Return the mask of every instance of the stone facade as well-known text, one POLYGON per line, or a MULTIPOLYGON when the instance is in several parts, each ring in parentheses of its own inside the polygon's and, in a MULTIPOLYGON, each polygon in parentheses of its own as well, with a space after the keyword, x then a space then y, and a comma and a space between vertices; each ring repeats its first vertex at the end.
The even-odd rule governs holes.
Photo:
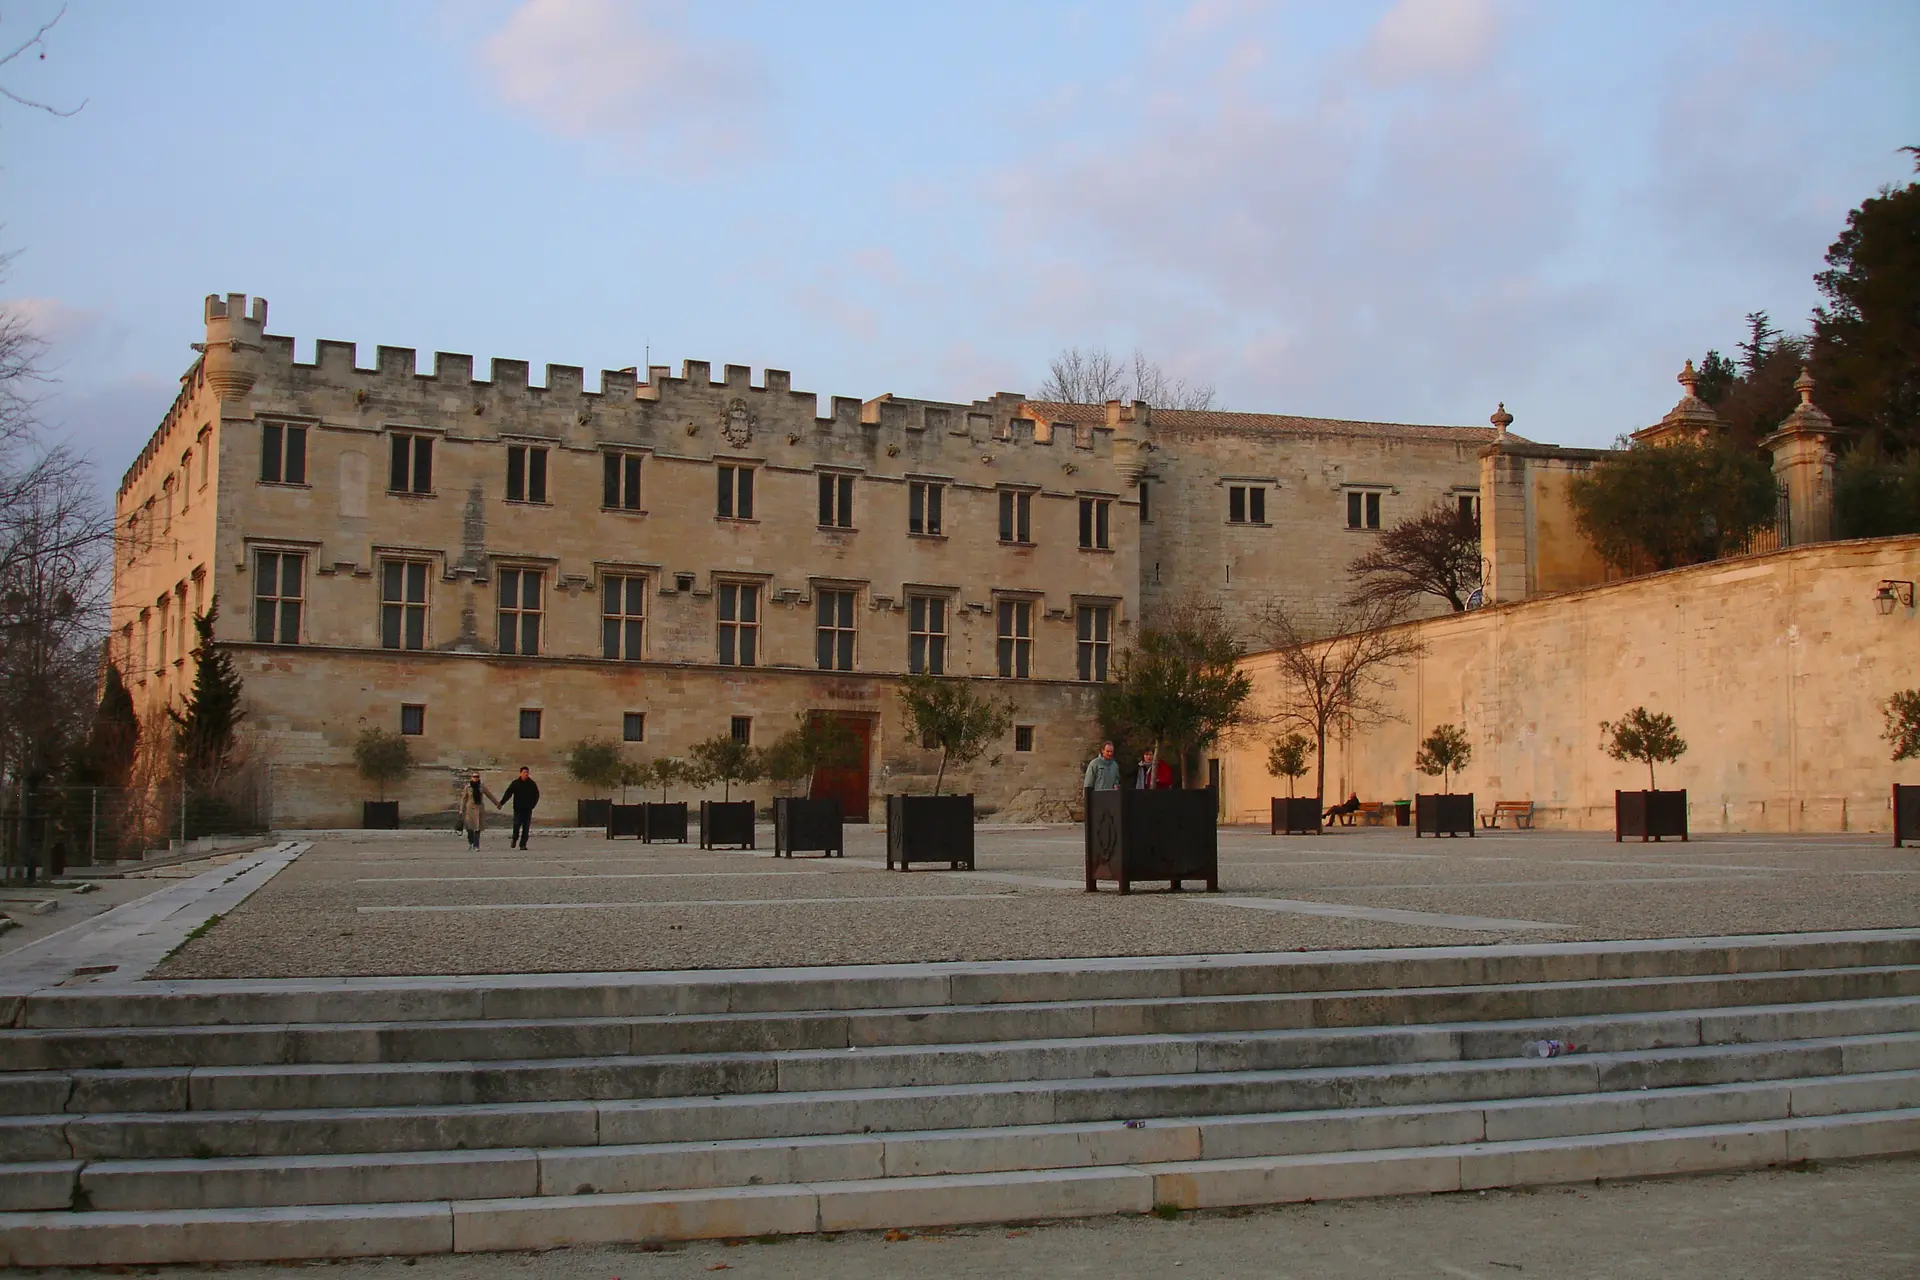
POLYGON ((191 685, 191 618, 219 598, 218 638, 238 655, 280 824, 349 822, 365 788, 351 773, 350 744, 364 726, 412 731, 421 771, 402 794, 407 807, 433 807, 455 769, 530 763, 562 816, 575 792, 559 771, 567 746, 588 735, 622 740, 643 715, 635 754, 681 754, 697 740, 732 731, 770 740, 801 712, 834 712, 870 722, 872 792, 913 787, 935 762, 901 731, 896 680, 938 650, 940 672, 989 680, 1015 703, 1016 734, 960 782, 1011 816, 1064 816, 1098 735, 1093 684, 1154 602, 1191 589, 1220 597, 1242 627, 1272 598, 1308 617, 1326 616, 1348 588, 1344 568, 1374 534, 1437 499, 1478 504, 1486 430, 1034 402, 1006 393, 965 405, 885 396, 865 401, 793 391, 787 373, 704 364, 605 371, 591 391, 580 368, 548 365, 542 387, 522 361, 496 360, 481 381, 469 356, 437 353, 422 374, 414 350, 381 346, 364 369, 352 344, 320 340, 313 364, 295 361, 293 339, 267 334, 264 300, 209 297, 201 359, 119 490, 112 648, 149 723, 191 685))
MULTIPOLYGON (((1894 691, 1914 685, 1920 651, 1920 615, 1903 601, 1883 616, 1875 603, 1881 582, 1920 580, 1920 536, 1823 544, 1700 565, 1536 600, 1413 623, 1426 653, 1395 674, 1385 697, 1394 719, 1328 742, 1327 793, 1388 802, 1440 787, 1412 767, 1418 743, 1440 723, 1462 725, 1474 755, 1452 784, 1486 811, 1498 800, 1532 800, 1540 826, 1605 831, 1613 823, 1613 791, 1646 786, 1645 766, 1614 761, 1602 752, 1599 724, 1640 705, 1672 715, 1690 749, 1656 775, 1661 788, 1687 788, 1694 831, 1889 831, 1891 783, 1920 784, 1920 761, 1890 762, 1880 708, 1894 691)), ((1284 783, 1265 774, 1266 741, 1251 738, 1224 748, 1225 813, 1235 821, 1266 821, 1268 797, 1285 793, 1284 783)), ((1273 654, 1247 657, 1257 702, 1269 705, 1279 692, 1273 654)))

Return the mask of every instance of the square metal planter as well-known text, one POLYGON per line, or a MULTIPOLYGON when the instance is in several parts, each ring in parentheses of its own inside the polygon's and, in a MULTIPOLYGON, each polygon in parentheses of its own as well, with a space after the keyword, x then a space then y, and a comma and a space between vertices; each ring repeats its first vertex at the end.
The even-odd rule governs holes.
POLYGON ((1920 842, 1920 785, 1897 785, 1893 788, 1894 838, 1896 848, 1910 841, 1920 842))
POLYGON ((1474 797, 1472 793, 1457 794, 1453 793, 1416 794, 1414 806, 1416 837, 1427 835, 1456 837, 1463 834, 1472 839, 1475 835, 1474 797))
POLYGON ((369 830, 399 830, 399 801, 363 801, 363 815, 362 828, 369 830))
POLYGON ((1101 881, 1115 881, 1121 893, 1128 893, 1135 880, 1167 880, 1177 892, 1185 880, 1202 880, 1209 891, 1218 891, 1217 793, 1210 788, 1203 790, 1121 790, 1085 792, 1085 891, 1094 892, 1101 881))
POLYGON ((974 814, 973 795, 921 796, 893 794, 886 796, 887 869, 909 870, 911 863, 947 863, 951 869, 975 869, 974 814))
POLYGON ((645 843, 672 841, 686 843, 688 836, 688 807, 686 802, 651 802, 644 806, 645 814, 641 836, 645 843))
POLYGON ((700 808, 701 848, 710 849, 726 844, 750 850, 755 848, 755 814, 753 801, 727 802, 702 801, 700 808))
POLYGON ((603 828, 607 826, 610 818, 611 799, 582 799, 577 801, 577 815, 576 826, 583 828, 603 828))
POLYGON ((610 803, 608 812, 607 835, 609 839, 627 837, 644 838, 647 804, 624 804, 610 803))
POLYGON ((1319 833, 1323 831, 1323 811, 1319 797, 1276 797, 1271 800, 1270 834, 1319 833))
POLYGON ((774 799, 775 856, 792 856, 797 852, 818 852, 827 857, 844 856, 843 813, 840 800, 832 798, 820 799, 781 797, 774 799))
POLYGON ((1688 817, 1687 792, 1683 789, 1674 791, 1616 791, 1616 843, 1628 838, 1638 838, 1643 842, 1673 837, 1688 841, 1688 817))

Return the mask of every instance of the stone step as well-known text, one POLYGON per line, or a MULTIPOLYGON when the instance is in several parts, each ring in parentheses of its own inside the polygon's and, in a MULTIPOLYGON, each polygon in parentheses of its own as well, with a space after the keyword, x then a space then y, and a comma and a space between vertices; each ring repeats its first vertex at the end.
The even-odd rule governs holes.
POLYGON ((1487 1141, 1511 1141, 1707 1124, 1734 1124, 1853 1112, 1920 1108, 1920 1070, 1864 1075, 1494 1101, 1143 1121, 1135 1127, 1116 1121, 901 1133, 850 1134, 708 1142, 193 1160, 97 1161, 0 1166, 0 1208, 126 1210, 278 1206, 638 1192, 1191 1160, 1230 1159, 1487 1141))
POLYGON ((1063 1038, 713 1054, 636 1055, 510 1060, 149 1068, 0 1074, 0 1114, 274 1110, 722 1095, 1110 1076, 1166 1075, 1518 1056, 1529 1040, 1552 1036, 1601 1052, 1707 1044, 1920 1032, 1920 996, 1889 999, 1487 1023, 1063 1038))
POLYGON ((1140 957, 603 974, 480 975, 459 977, 155 982, 132 988, 57 988, 0 994, 0 1025, 17 1028, 134 1027, 597 1017, 909 1008, 1097 1000, 1170 999, 1283 992, 1382 990, 1892 966, 1920 964, 1920 929, 1876 931, 1333 952, 1289 952, 1226 956, 1140 957))
POLYGON ((271 1208, 0 1213, 0 1266, 100 1266, 545 1249, 569 1245, 734 1237, 1144 1213, 1158 1206, 1185 1209, 1457 1190, 1732 1169, 1911 1150, 1920 1143, 1920 1108, 1579 1136, 1225 1159, 1151 1162, 968 1174, 888 1177, 688 1190, 271 1208))
POLYGON ((1550 1060, 1511 1058, 1125 1076, 1112 1074, 975 1083, 541 1102, 224 1111, 194 1111, 0 1117, 0 1160, 127 1159, 602 1145, 985 1127, 1520 1098, 1920 1069, 1920 1033, 1909 1033, 1580 1054, 1550 1060))
POLYGON ((1096 1036, 1250 1031, 1545 1018, 1920 996, 1919 964, 1863 968, 1478 986, 878 1009, 640 1017, 566 1018, 0 1030, 0 1063, 24 1071, 232 1066, 274 1063, 378 1063, 774 1051, 1096 1036))

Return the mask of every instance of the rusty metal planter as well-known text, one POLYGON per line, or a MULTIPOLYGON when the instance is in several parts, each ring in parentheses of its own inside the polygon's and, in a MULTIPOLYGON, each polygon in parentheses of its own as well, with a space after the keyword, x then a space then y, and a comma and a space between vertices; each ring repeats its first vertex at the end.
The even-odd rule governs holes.
POLYGON ((1683 789, 1672 791, 1616 791, 1616 843, 1628 838, 1658 841, 1668 837, 1676 837, 1688 841, 1688 817, 1687 792, 1683 789))
POLYGON ((708 849, 729 845, 747 849, 755 849, 755 814, 753 801, 727 802, 702 801, 700 807, 700 847, 708 849))
POLYGON ((1920 785, 1897 785, 1893 788, 1894 839, 1896 847, 1900 847, 1910 840, 1920 842, 1920 785))
POLYGON ((917 796, 894 794, 886 796, 887 869, 909 870, 911 863, 947 863, 951 869, 975 869, 974 814, 973 795, 917 796))
POLYGON ((1415 794, 1415 838, 1425 835, 1456 837, 1463 834, 1472 839, 1475 835, 1474 793, 1445 793, 1415 794))
POLYGON ((1186 880, 1202 880, 1210 892, 1218 889, 1217 792, 1209 790, 1136 790, 1086 791, 1084 832, 1086 891, 1095 892, 1100 881, 1114 881, 1124 895, 1137 880, 1167 880, 1176 892, 1186 880))
POLYGON ((1323 811, 1319 797, 1276 797, 1271 800, 1270 834, 1319 833, 1323 830, 1322 819, 1323 811))
POLYGON ((792 856, 797 852, 820 852, 824 857, 844 856, 843 813, 839 800, 781 797, 774 800, 775 856, 792 856))

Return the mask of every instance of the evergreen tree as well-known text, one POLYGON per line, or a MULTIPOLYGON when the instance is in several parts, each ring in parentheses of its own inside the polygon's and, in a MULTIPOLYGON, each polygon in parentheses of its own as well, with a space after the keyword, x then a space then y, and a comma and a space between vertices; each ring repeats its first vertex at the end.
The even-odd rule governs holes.
POLYGON ((136 753, 140 728, 132 697, 116 665, 108 663, 100 698, 85 744, 75 765, 76 781, 86 785, 120 788, 126 786, 136 753))
POLYGON ((1849 213, 1846 228, 1825 255, 1830 268, 1814 278, 1828 303, 1814 312, 1812 364, 1820 406, 1840 425, 1866 432, 1887 453, 1897 455, 1920 449, 1920 185, 1919 181, 1898 189, 1888 187, 1849 213))
POLYGON ((176 745, 189 785, 209 783, 220 775, 232 754, 237 726, 244 714, 239 706, 243 685, 229 654, 214 642, 218 605, 217 596, 205 613, 195 616, 196 647, 191 651, 197 667, 193 688, 186 699, 183 711, 167 710, 176 727, 176 745))

